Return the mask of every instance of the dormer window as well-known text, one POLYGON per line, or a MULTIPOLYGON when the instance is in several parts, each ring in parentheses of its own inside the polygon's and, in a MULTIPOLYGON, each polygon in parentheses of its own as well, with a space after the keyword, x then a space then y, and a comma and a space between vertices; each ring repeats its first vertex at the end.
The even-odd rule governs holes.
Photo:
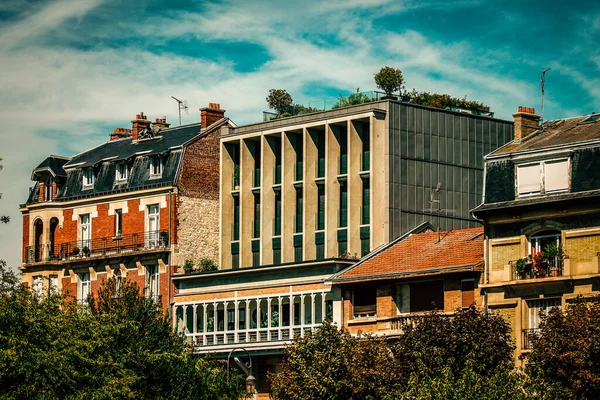
POLYGON ((93 169, 89 168, 83 170, 83 184, 84 188, 88 187, 92 187, 94 184, 94 174, 93 169))
POLYGON ((122 182, 126 181, 128 177, 128 168, 126 163, 118 163, 116 167, 116 179, 117 181, 122 182))
POLYGON ((517 166, 517 186, 518 196, 522 196, 546 194, 568 191, 569 187, 569 159, 560 159, 523 164, 517 166))
POLYGON ((156 157, 151 157, 150 170, 150 176, 153 177, 160 177, 162 174, 162 159, 158 156, 154 156, 156 157))

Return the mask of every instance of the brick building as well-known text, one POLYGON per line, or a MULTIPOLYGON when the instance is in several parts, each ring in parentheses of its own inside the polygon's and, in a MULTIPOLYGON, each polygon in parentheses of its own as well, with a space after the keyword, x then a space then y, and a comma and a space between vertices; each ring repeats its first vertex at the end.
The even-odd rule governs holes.
POLYGON ((201 110, 201 123, 171 128, 163 118, 150 122, 142 112, 132 119, 132 129, 116 128, 110 135, 110 140, 71 158, 50 156, 34 169, 32 178, 35 182, 26 203, 21 206, 23 217, 23 281, 40 293, 53 289, 64 292, 81 303, 86 303, 88 295, 95 292, 104 279, 115 277, 119 280, 125 277, 137 283, 147 296, 162 297, 163 307, 168 308, 171 289, 170 280, 173 268, 187 259, 211 258, 218 263, 219 132, 221 127, 231 124, 217 103, 201 110), (201 233, 203 240, 199 241, 190 232, 201 233))
POLYGON ((430 224, 424 223, 411 232, 376 250, 351 267, 333 276, 330 282, 342 290, 341 309, 342 320, 337 323, 353 334, 361 332, 391 337, 401 334, 403 325, 417 323, 420 316, 427 312, 435 310, 446 315, 451 315, 459 308, 482 305, 478 287, 483 269, 483 228, 474 228, 440 232, 434 232, 430 224))
POLYGON ((486 266, 482 285, 483 301, 487 308, 501 313, 511 325, 516 347, 516 357, 527 355, 531 348, 530 338, 539 328, 540 312, 553 307, 563 307, 577 295, 586 297, 600 294, 600 119, 600 115, 596 114, 545 122, 541 127, 533 109, 520 107, 515 117, 515 136, 513 141, 486 156, 485 190, 482 204, 473 210, 473 214, 484 223, 485 232, 486 266))

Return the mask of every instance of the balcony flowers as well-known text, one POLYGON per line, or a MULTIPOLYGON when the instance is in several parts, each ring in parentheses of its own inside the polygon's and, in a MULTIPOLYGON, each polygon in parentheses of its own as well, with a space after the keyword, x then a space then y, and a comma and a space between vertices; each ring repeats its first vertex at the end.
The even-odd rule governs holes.
POLYGON ((529 257, 522 258, 516 261, 515 268, 517 275, 522 279, 526 279, 524 278, 529 277, 532 275, 532 271, 533 261, 531 256, 527 256, 529 257))

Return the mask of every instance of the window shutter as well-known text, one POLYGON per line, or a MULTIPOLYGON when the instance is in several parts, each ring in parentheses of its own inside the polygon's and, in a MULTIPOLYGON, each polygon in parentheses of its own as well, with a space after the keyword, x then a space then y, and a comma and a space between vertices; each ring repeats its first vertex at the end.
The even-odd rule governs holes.
POLYGON ((540 164, 534 164, 532 165, 518 166, 518 194, 541 193, 541 185, 540 164))
POLYGON ((546 162, 545 165, 545 171, 544 175, 545 185, 545 191, 548 192, 563 190, 568 190, 568 160, 560 160, 562 161, 546 162))

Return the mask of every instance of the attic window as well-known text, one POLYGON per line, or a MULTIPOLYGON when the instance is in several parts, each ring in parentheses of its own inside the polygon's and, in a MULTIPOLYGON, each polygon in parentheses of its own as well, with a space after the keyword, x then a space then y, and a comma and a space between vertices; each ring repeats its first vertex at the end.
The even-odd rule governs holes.
POLYGON ((84 188, 92 187, 94 184, 94 172, 92 168, 87 168, 83 170, 83 184, 84 188))
POLYGON ((594 123, 600 120, 600 114, 594 114, 592 115, 591 115, 579 123, 580 124, 594 123))
POLYGON ((122 162, 123 163, 118 163, 116 167, 116 180, 119 181, 126 181, 128 177, 128 168, 126 163, 122 162))
POLYGON ((526 164, 517 166, 517 190, 519 196, 538 195, 544 193, 551 193, 568 191, 569 187, 569 159, 563 159, 561 160, 553 160, 526 164))
POLYGON ((160 177, 162 174, 162 160, 159 156, 155 156, 150 158, 150 173, 151 177, 160 177))

